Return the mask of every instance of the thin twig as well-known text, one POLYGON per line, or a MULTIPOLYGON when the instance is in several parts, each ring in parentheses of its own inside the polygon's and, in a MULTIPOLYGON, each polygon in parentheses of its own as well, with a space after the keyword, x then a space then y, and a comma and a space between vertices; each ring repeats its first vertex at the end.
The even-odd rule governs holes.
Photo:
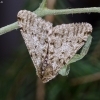
MULTIPOLYGON (((52 9, 54 9, 54 6, 56 2, 56 0, 47 0, 47 8, 52 9)), ((45 18, 45 20, 52 22, 54 21, 54 15, 47 15, 45 18)))
POLYGON ((71 85, 76 86, 76 85, 85 84, 91 82, 97 81, 100 80, 100 72, 98 72, 94 74, 81 77, 72 79, 71 79, 70 83, 71 81, 71 85))

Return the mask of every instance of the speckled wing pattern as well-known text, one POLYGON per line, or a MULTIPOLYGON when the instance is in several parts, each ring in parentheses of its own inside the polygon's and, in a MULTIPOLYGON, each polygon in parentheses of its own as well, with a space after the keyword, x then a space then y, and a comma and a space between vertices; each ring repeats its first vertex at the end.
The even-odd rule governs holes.
POLYGON ((32 12, 26 10, 22 10, 20 11, 19 11, 17 16, 18 18, 18 24, 20 28, 21 33, 25 41, 25 43, 27 47, 32 60, 36 69, 36 72, 39 78, 41 78, 42 82, 45 83, 52 79, 56 77, 61 68, 67 63, 85 43, 86 42, 88 37, 92 31, 92 26, 88 23, 78 23, 66 24, 58 25, 54 27, 53 28, 52 23, 46 21, 39 17, 37 17, 37 15, 32 12))

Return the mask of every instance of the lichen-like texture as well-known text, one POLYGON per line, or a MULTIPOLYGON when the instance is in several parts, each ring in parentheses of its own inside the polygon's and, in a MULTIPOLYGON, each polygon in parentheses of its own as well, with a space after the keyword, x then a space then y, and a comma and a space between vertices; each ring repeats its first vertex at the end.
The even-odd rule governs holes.
POLYGON ((45 83, 52 79, 57 75, 59 71, 76 53, 84 44, 87 40, 88 37, 92 31, 92 26, 88 23, 78 23, 66 24, 58 25, 54 27, 53 28, 52 23, 48 22, 47 22, 32 12, 26 10, 22 10, 20 11, 19 11, 17 16, 18 18, 18 22, 20 29, 22 35, 24 39, 30 55, 34 64, 35 68, 36 68, 36 72, 39 78, 45 83))

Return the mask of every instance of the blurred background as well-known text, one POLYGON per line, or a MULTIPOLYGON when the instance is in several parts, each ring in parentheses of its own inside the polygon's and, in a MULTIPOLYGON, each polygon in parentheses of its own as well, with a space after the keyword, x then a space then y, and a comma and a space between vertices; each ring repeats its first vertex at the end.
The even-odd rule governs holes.
MULTIPOLYGON (((35 69, 27 50, 27 49, 24 42, 19 30, 15 30, 4 35, 0 36, 0 100, 100 100, 100 14, 96 13, 85 13, 83 14, 75 14, 65 15, 53 16, 49 16, 43 17, 47 20, 48 20, 56 25, 64 23, 81 22, 88 22, 92 24, 93 28, 93 34, 92 32, 93 40, 90 49, 88 53, 83 59, 72 64, 71 65, 71 69, 69 75, 65 77, 58 75, 56 78, 45 84, 44 85, 41 81, 36 75, 35 69)), ((17 19, 17 15, 18 11, 22 9, 26 9, 32 11, 36 10, 40 4, 42 0, 0 0, 0 27, 10 24, 16 21, 17 19)), ((48 8, 63 9, 67 8, 69 9, 73 8, 98 7, 100 6, 100 0, 48 0, 48 5, 47 3, 48 8)))

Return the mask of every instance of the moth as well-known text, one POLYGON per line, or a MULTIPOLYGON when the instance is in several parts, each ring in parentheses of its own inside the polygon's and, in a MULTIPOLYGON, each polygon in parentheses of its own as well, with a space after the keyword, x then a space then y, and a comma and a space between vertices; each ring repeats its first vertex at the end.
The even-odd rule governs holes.
POLYGON ((48 82, 49 81, 57 76, 59 72, 61 72, 64 66, 73 58, 76 53, 86 42, 89 36, 92 31, 92 26, 88 23, 75 23, 58 25, 54 27, 53 27, 52 23, 48 22, 43 19, 39 17, 34 13, 26 10, 23 10, 19 11, 17 16, 18 20, 18 25, 19 25, 22 36, 23 37, 28 50, 32 60, 36 69, 36 72, 38 76, 42 81, 44 83, 48 82))

